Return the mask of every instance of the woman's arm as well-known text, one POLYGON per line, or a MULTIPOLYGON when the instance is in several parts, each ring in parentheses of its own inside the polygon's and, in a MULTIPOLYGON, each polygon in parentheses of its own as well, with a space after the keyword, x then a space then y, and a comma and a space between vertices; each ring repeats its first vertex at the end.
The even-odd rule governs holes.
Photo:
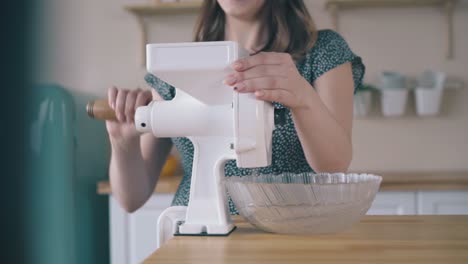
POLYGON ((259 54, 239 60, 232 65, 236 72, 226 78, 225 83, 234 87, 238 91, 244 93, 254 93, 258 99, 262 100, 278 102, 290 108, 299 138, 309 165, 317 172, 346 172, 352 159, 352 146, 351 137, 353 110, 353 101, 354 85, 350 63, 346 63, 331 70, 319 77, 315 83, 316 92, 311 84, 300 75, 290 55, 285 53, 264 52, 259 54))
POLYGON ((136 129, 134 123, 134 116, 135 110, 138 106, 145 105, 152 100, 162 100, 155 91, 150 92, 138 90, 129 91, 125 90, 120 90, 114 87, 109 90, 109 103, 115 111, 118 121, 110 121, 106 122, 108 132, 111 145, 111 158, 109 170, 112 192, 114 196, 125 210, 129 212, 133 212, 139 208, 146 202, 153 192, 164 164, 172 146, 172 143, 170 139, 157 138, 150 134, 145 134, 141 135, 136 129))
POLYGON ((352 75, 350 63, 345 63, 329 71, 317 79, 314 84, 315 90, 307 83, 305 88, 310 92, 307 100, 306 107, 292 109, 292 114, 297 132, 307 160, 310 166, 317 172, 346 172, 352 160, 352 133, 354 81, 352 75))
POLYGON ((112 190, 113 195, 127 212, 134 212, 146 202, 152 194, 159 178, 160 173, 172 146, 170 139, 159 139, 150 134, 147 134, 126 142, 122 142, 111 138, 111 159, 109 171, 112 190))

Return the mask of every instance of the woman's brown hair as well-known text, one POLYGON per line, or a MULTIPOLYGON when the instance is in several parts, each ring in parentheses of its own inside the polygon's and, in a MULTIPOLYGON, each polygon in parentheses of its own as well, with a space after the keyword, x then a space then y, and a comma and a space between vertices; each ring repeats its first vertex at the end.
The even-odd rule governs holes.
MULTIPOLYGON (((262 12, 265 23, 269 23, 267 38, 267 42, 259 52, 263 51, 284 52, 289 53, 297 61, 303 58, 308 51, 315 43, 317 32, 313 21, 303 1, 304 0, 266 0, 262 12)), ((224 12, 216 0, 204 0, 195 30, 194 41, 220 41, 224 40, 225 34, 225 23, 226 21, 224 12)))

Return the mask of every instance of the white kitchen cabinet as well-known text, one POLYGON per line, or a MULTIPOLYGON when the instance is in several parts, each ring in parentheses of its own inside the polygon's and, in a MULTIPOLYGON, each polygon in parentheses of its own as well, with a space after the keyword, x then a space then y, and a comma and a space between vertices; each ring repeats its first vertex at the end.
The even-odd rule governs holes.
POLYGON ((131 214, 124 211, 112 195, 109 196, 110 216, 110 230, 111 264, 135 264, 140 263, 152 253, 158 247, 156 237, 157 220, 159 216, 171 203, 173 198, 173 194, 153 194, 152 196, 142 208, 131 214))
MULTIPOLYGON (((111 195, 109 196, 110 214, 111 264, 129 264, 140 263, 153 252, 157 249, 156 236, 157 220, 162 211, 169 207, 173 198, 173 194, 154 194, 147 203, 135 213, 129 214, 125 212, 111 195)), ((468 214, 468 191, 398 191, 383 191, 378 193, 367 215, 405 215, 428 214, 468 214)))
POLYGON ((445 215, 449 214, 454 215, 464 215, 468 214, 468 191, 415 191, 395 192, 386 191, 378 193, 372 205, 367 214, 370 215, 413 215, 417 214, 421 215, 425 215, 429 214, 434 215, 445 215))
POLYGON ((417 213, 416 194, 415 192, 379 192, 376 197, 371 207, 367 213, 369 215, 414 215, 417 213))
POLYGON ((421 214, 451 215, 456 214, 468 214, 468 191, 435 191, 433 192, 422 192, 418 193, 419 197, 418 198, 419 203, 418 208, 418 213, 421 214))

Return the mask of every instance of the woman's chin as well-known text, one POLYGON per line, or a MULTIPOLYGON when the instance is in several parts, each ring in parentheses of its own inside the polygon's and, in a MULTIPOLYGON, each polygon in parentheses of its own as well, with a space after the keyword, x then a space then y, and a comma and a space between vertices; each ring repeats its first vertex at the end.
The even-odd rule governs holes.
POLYGON ((248 21, 255 20, 255 14, 253 14, 242 12, 225 12, 225 14, 229 17, 236 18, 234 19, 248 21))
POLYGON ((244 19, 248 20, 254 18, 256 14, 257 14, 264 4, 264 0, 257 1, 253 0, 218 0, 219 3, 224 11, 226 15, 239 19, 244 19))

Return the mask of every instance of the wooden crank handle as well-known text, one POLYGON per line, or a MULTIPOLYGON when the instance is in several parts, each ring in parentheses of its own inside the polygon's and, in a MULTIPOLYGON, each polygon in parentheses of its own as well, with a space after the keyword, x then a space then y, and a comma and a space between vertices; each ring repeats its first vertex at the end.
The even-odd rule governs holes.
POLYGON ((86 107, 86 111, 89 117, 100 120, 104 120, 115 121, 117 120, 115 113, 115 111, 109 106, 108 101, 107 99, 99 99, 97 100, 89 101, 86 107))

